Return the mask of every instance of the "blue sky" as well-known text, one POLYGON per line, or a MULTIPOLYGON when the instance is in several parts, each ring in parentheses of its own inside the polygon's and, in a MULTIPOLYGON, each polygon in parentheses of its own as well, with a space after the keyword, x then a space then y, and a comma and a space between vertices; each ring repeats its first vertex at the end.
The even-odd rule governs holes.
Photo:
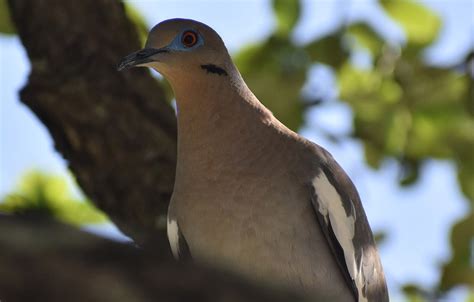
MULTIPOLYGON (((449 252, 447 227, 464 214, 468 205, 458 189, 454 167, 448 162, 430 161, 426 167, 418 185, 407 189, 401 189, 396 185, 397 171, 395 163, 387 161, 380 171, 373 171, 365 166, 362 148, 357 141, 349 141, 336 145, 324 138, 320 129, 329 129, 333 132, 348 133, 351 129, 351 111, 342 103, 330 102, 307 112, 307 125, 300 133, 328 149, 351 176, 359 190, 369 219, 374 230, 388 230, 390 236, 380 249, 388 282, 392 292, 402 283, 413 281, 429 286, 436 282, 437 274, 436 264, 449 257, 449 252)), ((15 183, 26 170, 33 168, 67 174, 64 162, 54 150, 52 141, 45 129, 28 109, 18 101, 17 92, 26 82, 29 68, 28 61, 18 39, 0 35, 0 196, 11 191, 15 183)), ((150 26, 168 18, 181 17, 197 19, 213 27, 223 38, 231 52, 236 53, 242 46, 260 40, 271 32, 275 21, 268 1, 216 1, 131 1, 142 13, 150 26)), ((353 20, 368 18, 392 41, 403 41, 403 32, 376 8, 373 1, 322 1, 304 1, 305 8, 301 22, 297 26, 294 37, 299 44, 335 29, 341 17, 353 20)), ((445 22, 438 42, 426 52, 426 59, 436 64, 450 64, 456 61, 474 41, 473 2, 468 0, 423 1, 442 16, 445 22)), ((313 69, 311 82, 323 78, 327 81, 332 78, 323 70, 313 69)))

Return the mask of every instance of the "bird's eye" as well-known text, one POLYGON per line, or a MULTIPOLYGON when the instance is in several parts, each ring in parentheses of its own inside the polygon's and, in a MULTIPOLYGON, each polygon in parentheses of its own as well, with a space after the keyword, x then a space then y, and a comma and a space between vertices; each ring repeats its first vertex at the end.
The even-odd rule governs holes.
POLYGON ((181 41, 184 46, 188 48, 193 46, 197 43, 198 39, 197 33, 193 31, 187 31, 182 34, 181 41))

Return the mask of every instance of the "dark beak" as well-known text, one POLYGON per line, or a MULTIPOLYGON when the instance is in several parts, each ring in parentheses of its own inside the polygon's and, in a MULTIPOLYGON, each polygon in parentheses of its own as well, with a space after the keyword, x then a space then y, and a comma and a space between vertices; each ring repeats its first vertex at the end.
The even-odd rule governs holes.
POLYGON ((138 51, 130 54, 124 58, 122 60, 117 67, 118 71, 122 71, 122 70, 130 68, 143 64, 154 61, 153 56, 159 53, 168 53, 169 51, 168 49, 164 48, 155 49, 153 48, 145 48, 143 49, 138 51))

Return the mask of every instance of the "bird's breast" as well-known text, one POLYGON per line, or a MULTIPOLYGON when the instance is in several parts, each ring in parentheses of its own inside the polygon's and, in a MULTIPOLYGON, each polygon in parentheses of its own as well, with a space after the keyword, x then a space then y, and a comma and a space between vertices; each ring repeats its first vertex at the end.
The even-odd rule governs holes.
POLYGON ((313 210, 303 185, 296 183, 289 173, 274 170, 271 177, 265 173, 235 176, 231 179, 224 176, 218 180, 210 181, 197 181, 193 184, 187 183, 186 190, 181 190, 178 178, 170 210, 178 222, 181 231, 186 240, 193 258, 198 261, 228 268, 252 278, 273 284, 299 288, 309 292, 329 281, 339 281, 343 284, 337 265, 326 246, 326 240, 323 236, 315 218, 313 210))

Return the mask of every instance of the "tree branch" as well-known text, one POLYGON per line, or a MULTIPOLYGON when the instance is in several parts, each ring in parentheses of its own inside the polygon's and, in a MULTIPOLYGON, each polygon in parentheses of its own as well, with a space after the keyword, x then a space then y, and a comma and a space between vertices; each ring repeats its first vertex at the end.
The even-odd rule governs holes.
POLYGON ((190 263, 180 263, 170 260, 163 254, 137 249, 132 246, 103 239, 51 220, 36 216, 18 217, 0 215, 0 281, 0 301, 98 301, 102 302, 113 301, 164 301, 168 302, 189 301, 243 301, 273 301, 277 302, 290 301, 302 301, 300 296, 282 291, 258 287, 229 274, 196 266, 190 263))
POLYGON ((116 71, 116 65, 123 56, 141 47, 135 27, 126 17, 123 4, 115 0, 95 0, 73 1, 51 0, 8 0, 13 21, 31 62, 31 71, 27 84, 20 92, 21 99, 37 116, 48 129, 55 143, 55 147, 67 161, 80 186, 98 207, 105 212, 120 229, 139 243, 143 244, 150 238, 157 239, 157 232, 163 235, 165 227, 159 228, 159 217, 165 215, 173 187, 176 157, 176 124, 174 111, 166 101, 163 90, 146 70, 135 69, 121 73, 116 71))

